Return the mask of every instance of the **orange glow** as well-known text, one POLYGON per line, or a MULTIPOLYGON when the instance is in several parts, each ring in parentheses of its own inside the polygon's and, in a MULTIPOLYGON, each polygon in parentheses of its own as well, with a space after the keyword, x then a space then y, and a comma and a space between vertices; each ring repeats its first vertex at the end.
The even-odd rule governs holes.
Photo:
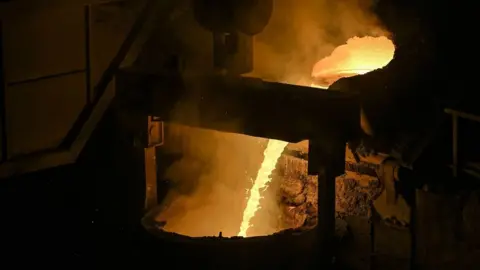
POLYGON ((381 37, 354 37, 349 39, 347 43, 336 48, 331 55, 321 60, 315 64, 311 75, 315 81, 312 86, 322 88, 327 88, 337 80, 342 78, 365 74, 371 71, 385 67, 394 57, 395 46, 391 40, 383 36, 381 37))
MULTIPOLYGON (((315 64, 311 75, 315 82, 310 86, 321 88, 327 88, 336 81, 341 78, 365 74, 371 71, 384 67, 393 59, 394 55, 395 47, 392 41, 385 37, 367 37, 361 38, 355 37, 348 40, 347 43, 336 48, 331 55, 321 60, 315 64)), ((269 140, 264 153, 264 159, 259 170, 250 192, 238 236, 246 237, 248 229, 252 226, 251 221, 257 211, 260 207, 261 191, 267 188, 271 180, 270 176, 275 167, 277 162, 288 143, 283 141, 273 140, 269 140)))
POLYGON ((250 222, 259 208, 260 206, 260 201, 262 197, 260 193, 263 190, 267 188, 271 180, 271 174, 275 168, 277 162, 288 143, 283 141, 276 140, 270 139, 264 152, 264 159, 258 172, 255 180, 251 189, 250 188, 250 193, 245 210, 244 209, 243 217, 238 236, 246 237, 248 229, 252 226, 250 222))
MULTIPOLYGON (((169 193, 169 197, 162 204, 162 210, 155 220, 159 222, 166 221, 163 230, 196 237, 216 235, 222 232, 223 237, 235 236, 250 237, 263 234, 256 223, 260 215, 271 215, 270 211, 265 214, 260 212, 262 199, 271 182, 274 169, 288 142, 269 139, 262 155, 256 139, 241 135, 236 135, 178 126, 170 125, 171 139, 175 138, 176 144, 167 144, 173 154, 180 150, 186 156, 181 160, 176 162, 169 169, 169 177, 182 184, 169 193), (261 165, 251 187, 244 193, 247 170, 257 169, 259 162, 261 165), (204 170, 198 168, 204 164, 209 164, 214 169, 204 170), (246 200, 246 205, 241 204, 242 199, 246 200), (198 181, 189 181, 197 177, 198 181), (235 155, 230 154, 238 149, 235 155), (191 143, 199 140, 199 144, 191 143), (211 226, 213 219, 215 226, 211 226), (245 152, 245 156, 240 155, 245 152)), ((280 82, 306 86, 311 83, 310 78, 315 79, 311 86, 326 89, 338 79, 367 73, 385 66, 393 59, 395 46, 387 37, 368 37, 362 38, 354 37, 335 49, 331 55, 317 62, 314 66, 311 74, 301 69, 301 78, 289 71, 280 82)), ((267 210, 269 204, 262 204, 267 210)), ((278 227, 268 225, 272 230, 278 227)), ((262 222, 268 219, 261 216, 262 222)))

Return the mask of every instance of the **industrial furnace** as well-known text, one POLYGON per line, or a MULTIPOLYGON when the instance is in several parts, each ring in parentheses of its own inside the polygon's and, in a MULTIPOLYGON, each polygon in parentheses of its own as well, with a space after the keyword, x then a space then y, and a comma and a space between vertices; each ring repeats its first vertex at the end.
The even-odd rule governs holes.
MULTIPOLYGON (((347 147, 347 142, 356 140, 361 135, 363 126, 359 98, 355 92, 329 91, 325 89, 338 79, 366 73, 385 66, 393 57, 394 45, 388 38, 376 37, 355 38, 344 46, 340 46, 328 59, 308 72, 302 83, 286 79, 281 83, 255 77, 254 35, 262 31, 271 17, 272 1, 245 4, 222 3, 222 11, 211 8, 213 1, 194 1, 194 5, 181 10, 169 25, 160 27, 132 67, 122 69, 116 76, 117 98, 120 119, 133 125, 126 129, 140 136, 138 147, 145 147, 146 171, 147 208, 151 210, 142 221, 149 232, 185 247, 198 249, 194 253, 212 257, 216 250, 231 250, 229 254, 236 254, 252 245, 263 243, 271 250, 276 246, 290 246, 284 254, 309 254, 304 261, 320 261, 327 264, 331 263, 336 213, 336 201, 343 203, 343 212, 355 211, 358 207, 364 216, 370 216, 370 204, 381 194, 382 186, 376 172, 392 167, 385 174, 394 182, 394 171, 400 168, 396 162, 385 163, 389 156, 373 155, 379 158, 376 162, 365 162, 363 155, 359 156, 356 148, 347 147), (209 189, 211 193, 203 198, 217 204, 208 215, 193 214, 204 202, 178 204, 189 195, 180 194, 178 199, 156 208, 154 164, 150 163, 154 158, 152 147, 181 149, 187 143, 196 150, 180 151, 180 155, 190 155, 189 164, 175 168, 191 178, 185 181, 198 182, 197 187, 211 180, 204 178, 199 170, 188 173, 189 166, 208 167, 215 157, 200 159, 201 155, 219 155, 214 151, 207 153, 209 140, 221 145, 230 136, 234 142, 229 152, 225 151, 215 166, 228 168, 233 171, 221 174, 209 189), (281 224, 262 232, 258 225, 251 228, 265 193, 272 181, 283 185, 281 203, 284 211, 279 213, 281 224), (241 202, 215 200, 215 191, 225 178, 243 178, 243 182, 235 188, 241 195, 230 194, 241 202), (345 173, 345 152, 349 155, 347 170, 361 176, 371 163, 369 172, 372 179, 360 184, 350 176, 344 176, 337 181, 344 183, 342 197, 358 197, 348 202, 335 198, 336 179, 345 173), (249 148, 247 160, 255 160, 255 150, 260 154, 254 172, 246 170, 248 161, 243 161, 248 177, 233 169, 240 152, 235 147, 249 148), (238 223, 234 230, 213 214, 219 207, 238 223), (182 230, 180 222, 186 223, 192 230, 182 230), (251 22, 237 21, 239 17, 250 18, 251 22), (255 141, 260 141, 260 146, 248 147, 255 141), (203 47, 192 47, 192 43, 203 44, 203 47), (366 58, 352 59, 351 54, 366 58), (176 208, 177 216, 170 213, 176 208), (297 191, 291 189, 300 184, 297 191), (249 14, 240 16, 237 12, 249 14), (190 212, 194 218, 187 218, 190 212)), ((245 253, 245 257, 254 257, 249 253, 245 253)))

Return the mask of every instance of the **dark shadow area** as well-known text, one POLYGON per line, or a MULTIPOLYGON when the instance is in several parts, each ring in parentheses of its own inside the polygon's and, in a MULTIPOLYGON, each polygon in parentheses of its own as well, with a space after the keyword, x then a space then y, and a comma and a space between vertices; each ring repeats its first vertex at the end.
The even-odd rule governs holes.
POLYGON ((12 261, 29 263, 30 260, 35 260, 38 266, 81 264, 95 265, 101 262, 122 263, 133 258, 146 248, 143 244, 139 221, 141 217, 142 197, 142 181, 136 173, 139 167, 140 159, 125 146, 126 139, 115 133, 117 129, 111 112, 107 112, 78 161, 75 165, 64 166, 5 180, 0 185, 0 195, 2 219, 0 227, 1 231, 2 245, 6 247, 2 262, 12 261))

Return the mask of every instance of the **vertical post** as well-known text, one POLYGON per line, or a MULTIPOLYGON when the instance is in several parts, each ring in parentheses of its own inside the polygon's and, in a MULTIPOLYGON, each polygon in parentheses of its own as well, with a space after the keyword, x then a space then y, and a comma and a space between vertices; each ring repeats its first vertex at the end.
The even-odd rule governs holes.
MULTIPOLYGON (((410 196, 410 205, 411 209, 410 214, 410 227, 411 247, 410 252, 411 250, 410 259, 410 269, 414 270, 419 268, 416 266, 418 265, 417 254, 417 225, 418 227, 417 220, 417 190, 416 188, 412 186, 413 187, 409 187, 411 192, 410 196)), ((412 180, 415 181, 415 179, 412 180)))
POLYGON ((453 142, 452 143, 453 147, 452 151, 453 165, 453 176, 457 178, 458 172, 458 117, 456 113, 452 111, 452 138, 453 142))
POLYGON ((324 267, 328 267, 332 262, 333 255, 332 250, 335 228, 335 189, 336 177, 345 172, 345 152, 346 142, 338 139, 338 136, 328 136, 328 137, 309 142, 309 174, 318 174, 318 195, 317 220, 318 254, 320 266, 324 267))
POLYGON ((145 208, 147 211, 153 207, 157 205, 158 201, 157 192, 157 168, 156 151, 156 147, 163 144, 163 122, 160 121, 151 116, 148 116, 147 124, 148 134, 147 142, 147 146, 144 150, 145 176, 145 184, 146 189, 145 194, 145 208))
POLYGON ((6 112, 6 84, 5 73, 4 60, 3 55, 4 57, 3 42, 3 27, 1 19, 0 21, 0 161, 5 161, 8 156, 7 147, 6 112))
POLYGON ((85 66, 86 74, 85 78, 86 80, 86 104, 90 105, 92 101, 92 96, 91 98, 92 93, 91 80, 91 41, 90 43, 91 37, 91 5, 85 5, 84 8, 84 21, 85 27, 84 25, 85 37, 85 66))
POLYGON ((157 192, 157 176, 156 151, 156 147, 149 147, 144 149, 145 173, 146 188, 145 199, 145 208, 147 211, 153 207, 158 203, 157 192))
POLYGON ((321 261, 321 266, 326 266, 331 263, 333 255, 331 252, 335 229, 335 177, 336 177, 329 165, 321 165, 318 174, 318 190, 317 225, 320 257, 325 259, 321 261))

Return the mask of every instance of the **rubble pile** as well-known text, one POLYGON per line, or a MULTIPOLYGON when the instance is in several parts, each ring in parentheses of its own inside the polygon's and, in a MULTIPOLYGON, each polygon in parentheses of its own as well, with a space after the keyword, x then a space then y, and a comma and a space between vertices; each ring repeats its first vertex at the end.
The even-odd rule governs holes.
MULTIPOLYGON (((285 229, 290 228, 297 228, 304 225, 308 227, 316 225, 317 211, 317 191, 318 185, 317 176, 311 176, 307 175, 307 167, 308 161, 304 159, 286 153, 280 158, 275 172, 274 181, 281 181, 278 199, 283 214, 282 218, 285 229)), ((374 180, 366 182, 352 176, 352 174, 345 174, 336 178, 336 211, 337 217, 341 218, 347 216, 368 216, 370 212, 371 201, 376 198, 381 190, 380 184, 378 180, 374 180)))
POLYGON ((303 226, 311 226, 316 224, 317 212, 317 180, 316 176, 307 176, 307 161, 305 160, 284 154, 280 159, 275 173, 281 182, 279 196, 279 201, 282 211, 283 224, 285 224, 285 228, 295 228, 303 226))
POLYGON ((373 201, 381 191, 380 185, 379 181, 371 181, 364 187, 361 182, 354 178, 347 177, 346 175, 343 175, 336 178, 336 211, 338 215, 353 216, 366 216, 370 215, 370 207, 373 201))

